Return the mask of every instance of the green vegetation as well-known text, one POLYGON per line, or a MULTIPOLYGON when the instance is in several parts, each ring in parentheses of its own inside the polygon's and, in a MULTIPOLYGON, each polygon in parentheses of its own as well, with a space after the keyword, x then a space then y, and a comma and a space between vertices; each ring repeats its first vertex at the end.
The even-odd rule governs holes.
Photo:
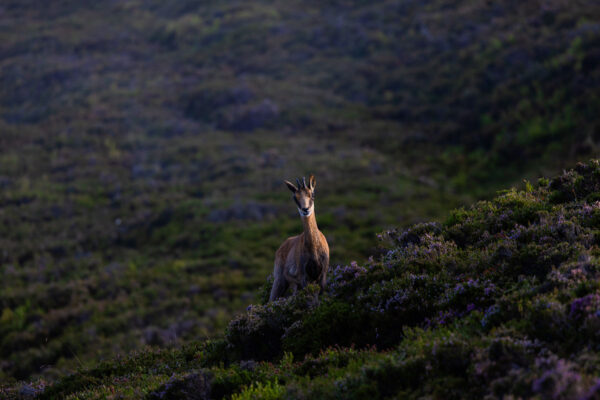
MULTIPOLYGON (((449 210, 479 199, 491 198, 499 188, 552 173, 596 153, 599 139, 600 7, 595 1, 510 2, 357 0, 329 1, 260 0, 256 1, 128 0, 115 2, 6 0, 0 6, 0 381, 12 386, 18 380, 53 382, 76 370, 99 371, 87 376, 91 397, 116 386, 129 397, 156 390, 168 380, 189 382, 175 390, 222 381, 222 393, 277 395, 293 381, 269 370, 281 367, 265 364, 232 386, 225 366, 210 379, 195 370, 218 368, 174 348, 221 335, 232 317, 259 300, 258 289, 271 271, 274 252, 283 239, 300 231, 300 221, 282 181, 313 172, 317 178, 317 220, 331 247, 332 267, 388 253, 373 240, 379 231, 442 218, 449 210), (122 358, 145 365, 125 383, 121 373, 95 369, 98 362, 141 349, 157 359, 122 358), (151 371, 167 354, 173 354, 172 370, 151 371)), ((319 354, 328 338, 364 322, 365 316, 340 299, 322 302, 315 314, 297 313, 293 301, 280 303, 282 321, 269 327, 274 342, 261 357, 282 357, 286 351, 301 361, 306 348, 313 352, 315 368, 345 375, 345 366, 329 364, 319 354), (319 320, 336 317, 347 325, 323 331, 319 320), (280 331, 301 320, 283 339, 280 331)), ((368 306, 379 307, 378 293, 391 293, 403 287, 436 297, 443 289, 434 282, 413 282, 401 277, 371 289, 368 306)), ((348 359, 358 380, 360 359, 371 366, 401 363, 393 356, 362 349, 348 359)), ((231 343, 258 343, 252 323, 240 317, 227 331, 231 343)), ((375 322, 369 328, 328 344, 370 344, 375 322)), ((459 257, 476 226, 463 226, 451 237, 459 257)), ((384 346, 396 342, 383 314, 378 333, 384 346)), ((571 193, 557 191, 552 201, 572 201, 571 193)), ((445 310, 445 306, 423 302, 427 312, 445 310)), ((468 211, 455 213, 456 224, 466 223, 468 211)), ((523 260, 536 260, 538 249, 533 245, 523 260)), ((420 313, 401 314, 417 326, 420 313)), ((269 310, 257 305, 256 314, 267 319, 269 310)), ((321 389, 299 382, 297 391, 321 389)), ((532 264, 542 279, 544 267, 532 264)))
MULTIPOLYGON (((44 388, 41 380, 25 387, 42 398, 93 399, 123 395, 129 398, 171 399, 186 398, 276 399, 347 398, 413 398, 430 397, 452 399, 509 398, 596 398, 600 393, 600 206, 600 160, 594 160, 523 191, 509 190, 494 199, 453 211, 444 223, 424 223, 384 233, 385 251, 378 258, 333 269, 326 292, 317 301, 318 286, 312 285, 295 295, 262 305, 253 305, 230 322, 224 337, 169 350, 148 350, 81 370, 44 388)), ((5 388, 3 393, 11 397, 24 387, 5 388)))

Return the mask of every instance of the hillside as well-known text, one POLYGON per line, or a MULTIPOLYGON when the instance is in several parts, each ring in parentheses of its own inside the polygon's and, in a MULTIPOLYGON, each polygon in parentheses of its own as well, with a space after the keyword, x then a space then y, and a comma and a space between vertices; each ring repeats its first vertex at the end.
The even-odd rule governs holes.
POLYGON ((4 395, 37 391, 41 398, 135 398, 158 399, 194 398, 273 399, 430 397, 447 399, 516 398, 592 399, 600 397, 600 262, 600 160, 592 160, 550 180, 543 179, 521 191, 512 189, 491 200, 451 212, 444 223, 421 223, 404 230, 390 230, 381 235, 387 251, 362 263, 335 268, 330 275, 327 292, 317 302, 313 286, 295 296, 260 305, 253 305, 230 322, 224 337, 171 350, 149 350, 84 369, 39 391, 42 382, 19 388, 4 388, 4 395))
POLYGON ((63 1, 5 0, 0 3, 0 382, 41 378, 51 382, 76 370, 133 350, 179 346, 220 335, 233 316, 244 310, 272 269, 273 254, 284 238, 299 233, 300 221, 282 181, 311 173, 317 175, 317 221, 330 242, 333 267, 383 252, 374 240, 378 231, 442 218, 453 208, 491 197, 498 190, 538 176, 552 175, 582 159, 597 157, 600 138, 600 4, 594 0, 570 0, 485 2, 437 0, 256 0, 179 0, 63 1))

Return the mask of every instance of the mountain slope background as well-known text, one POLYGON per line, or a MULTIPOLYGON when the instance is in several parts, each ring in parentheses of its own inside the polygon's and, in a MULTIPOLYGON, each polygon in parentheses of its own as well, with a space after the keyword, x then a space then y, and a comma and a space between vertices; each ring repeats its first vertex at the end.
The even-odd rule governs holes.
POLYGON ((330 243, 333 266, 380 253, 374 238, 383 229, 438 218, 456 206, 493 195, 499 188, 555 171, 598 152, 599 122, 600 5, 593 1, 510 1, 501 3, 462 1, 255 1, 149 1, 91 2, 87 1, 4 1, 0 9, 0 377, 6 381, 39 377, 51 380, 104 358, 143 347, 182 344, 220 333, 233 315, 256 300, 256 291, 271 271, 273 254, 280 242, 301 229, 295 209, 281 180, 313 172, 317 177, 317 220, 330 243))

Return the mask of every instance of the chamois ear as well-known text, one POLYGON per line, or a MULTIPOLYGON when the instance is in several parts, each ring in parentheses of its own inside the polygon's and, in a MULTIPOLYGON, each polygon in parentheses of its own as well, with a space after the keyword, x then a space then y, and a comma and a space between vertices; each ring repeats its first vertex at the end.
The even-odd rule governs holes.
POLYGON ((297 187, 290 182, 286 180, 284 180, 284 182, 292 193, 294 193, 298 190, 297 187))
POLYGON ((309 186, 311 190, 314 190, 316 186, 316 180, 313 174, 311 174, 309 178, 309 186))

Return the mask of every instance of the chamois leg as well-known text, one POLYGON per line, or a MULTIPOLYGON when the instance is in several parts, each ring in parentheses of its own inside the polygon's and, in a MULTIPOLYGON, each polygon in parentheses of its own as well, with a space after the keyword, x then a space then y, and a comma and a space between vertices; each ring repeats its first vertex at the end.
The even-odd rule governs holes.
POLYGON ((299 287, 302 289, 306 288, 308 285, 308 281, 306 275, 306 273, 304 273, 304 274, 300 283, 299 282, 299 287))
POLYGON ((283 276, 277 276, 279 277, 275 277, 270 295, 269 301, 272 301, 282 296, 285 292, 288 286, 288 284, 283 276))
POLYGON ((321 294, 324 292, 326 285, 327 278, 326 276, 326 272, 323 272, 320 277, 318 282, 321 289, 320 290, 319 294, 321 294))

